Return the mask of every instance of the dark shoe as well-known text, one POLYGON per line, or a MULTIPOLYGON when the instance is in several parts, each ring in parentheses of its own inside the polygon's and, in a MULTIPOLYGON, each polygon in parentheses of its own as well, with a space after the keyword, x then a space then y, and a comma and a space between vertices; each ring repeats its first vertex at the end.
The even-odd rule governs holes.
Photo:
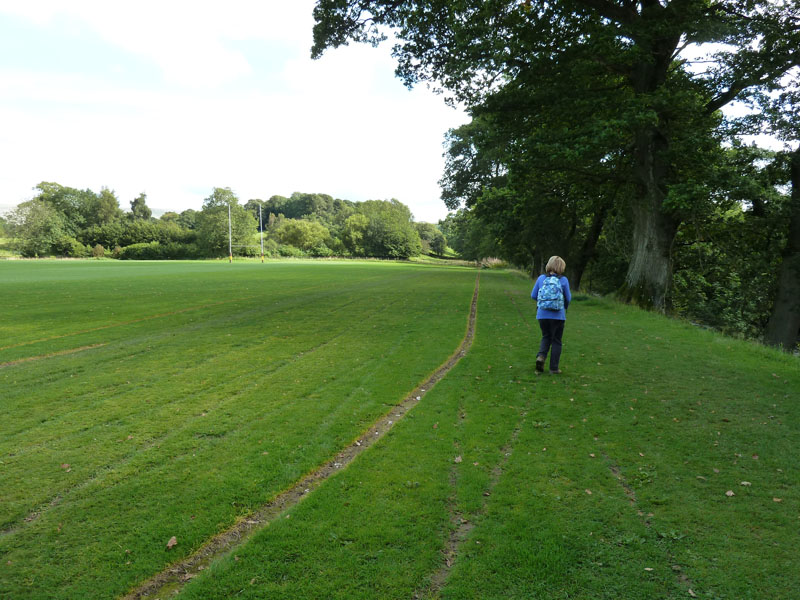
POLYGON ((562 371, 560 369, 552 370, 551 368, 550 373, 551 374, 562 374, 562 371))
POLYGON ((535 367, 537 372, 542 373, 544 372, 544 365, 545 357, 541 356, 537 356, 536 361, 536 367, 535 367))

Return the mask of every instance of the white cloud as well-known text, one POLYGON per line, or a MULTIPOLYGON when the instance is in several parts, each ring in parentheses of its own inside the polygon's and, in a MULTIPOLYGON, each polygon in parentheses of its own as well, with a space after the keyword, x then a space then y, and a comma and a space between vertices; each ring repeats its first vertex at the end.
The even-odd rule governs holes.
POLYGON ((353 46, 331 51, 318 61, 309 60, 313 2, 157 2, 117 3, 82 1, 17 3, 0 0, 0 12, 10 12, 44 25, 65 17, 80 20, 110 44, 157 63, 169 85, 160 88, 131 82, 123 87, 103 75, 28 70, 0 61, 0 121, 0 162, 14 167, 0 173, 0 204, 8 204, 31 197, 31 188, 43 179, 98 191, 102 185, 115 189, 123 207, 143 190, 151 207, 175 210, 198 207, 214 186, 233 188, 242 200, 298 191, 319 192, 353 200, 394 197, 409 205, 418 220, 435 221, 446 214, 437 183, 443 170, 442 145, 444 130, 464 122, 466 117, 423 88, 408 92, 393 76, 394 64, 387 49, 353 46), (253 67, 272 57, 249 54, 236 45, 243 40, 282 45, 286 50, 282 65, 270 65, 271 79, 253 67))

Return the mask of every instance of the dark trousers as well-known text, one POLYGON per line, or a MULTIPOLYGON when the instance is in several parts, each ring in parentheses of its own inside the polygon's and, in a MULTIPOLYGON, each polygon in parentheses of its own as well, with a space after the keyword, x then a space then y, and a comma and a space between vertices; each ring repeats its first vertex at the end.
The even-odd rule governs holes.
POLYGON ((539 350, 537 356, 547 357, 548 351, 550 351, 550 360, 549 367, 551 371, 559 370, 559 362, 562 349, 562 338, 565 324, 565 320, 549 319, 540 319, 538 320, 542 333, 542 338, 539 350))

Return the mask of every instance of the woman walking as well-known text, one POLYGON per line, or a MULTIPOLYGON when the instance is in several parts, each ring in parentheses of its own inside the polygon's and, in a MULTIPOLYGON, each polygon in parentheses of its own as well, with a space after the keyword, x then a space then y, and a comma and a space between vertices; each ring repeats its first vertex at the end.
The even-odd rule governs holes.
POLYGON ((563 275, 565 268, 565 261, 558 256, 554 256, 549 259, 545 269, 545 273, 539 276, 530 296, 537 301, 537 317, 542 333, 542 338, 536 360, 536 371, 540 373, 544 371, 544 364, 549 351, 550 355, 549 368, 551 374, 561 374, 559 364, 562 348, 562 339, 566 317, 566 311, 571 300, 571 295, 568 279, 563 275))

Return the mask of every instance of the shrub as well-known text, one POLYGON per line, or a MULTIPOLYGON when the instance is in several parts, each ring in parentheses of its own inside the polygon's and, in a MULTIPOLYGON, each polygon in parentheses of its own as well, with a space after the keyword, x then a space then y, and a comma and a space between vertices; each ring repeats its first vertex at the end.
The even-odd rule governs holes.
POLYGON ((156 242, 138 243, 129 245, 123 248, 119 258, 123 260, 153 260, 162 258, 162 247, 160 242, 156 242))
POLYGON ((100 244, 96 244, 92 250, 92 255, 96 258, 101 258, 105 256, 105 248, 100 244))
POLYGON ((500 259, 496 258, 485 258, 480 261, 481 268, 488 269, 504 268, 508 267, 508 263, 500 259))
POLYGON ((200 257, 200 252, 198 246, 192 242, 187 244, 176 242, 170 242, 163 244, 157 241, 153 242, 134 244, 125 247, 120 250, 118 258, 125 260, 157 260, 180 259, 191 259, 200 257))
POLYGON ((279 244, 277 248, 278 255, 284 257, 302 257, 306 255, 302 250, 294 246, 289 245, 285 244, 279 244))
POLYGON ((60 236, 53 244, 52 248, 53 254, 63 256, 75 258, 82 258, 91 256, 92 252, 91 248, 80 243, 76 238, 69 236, 60 236))

